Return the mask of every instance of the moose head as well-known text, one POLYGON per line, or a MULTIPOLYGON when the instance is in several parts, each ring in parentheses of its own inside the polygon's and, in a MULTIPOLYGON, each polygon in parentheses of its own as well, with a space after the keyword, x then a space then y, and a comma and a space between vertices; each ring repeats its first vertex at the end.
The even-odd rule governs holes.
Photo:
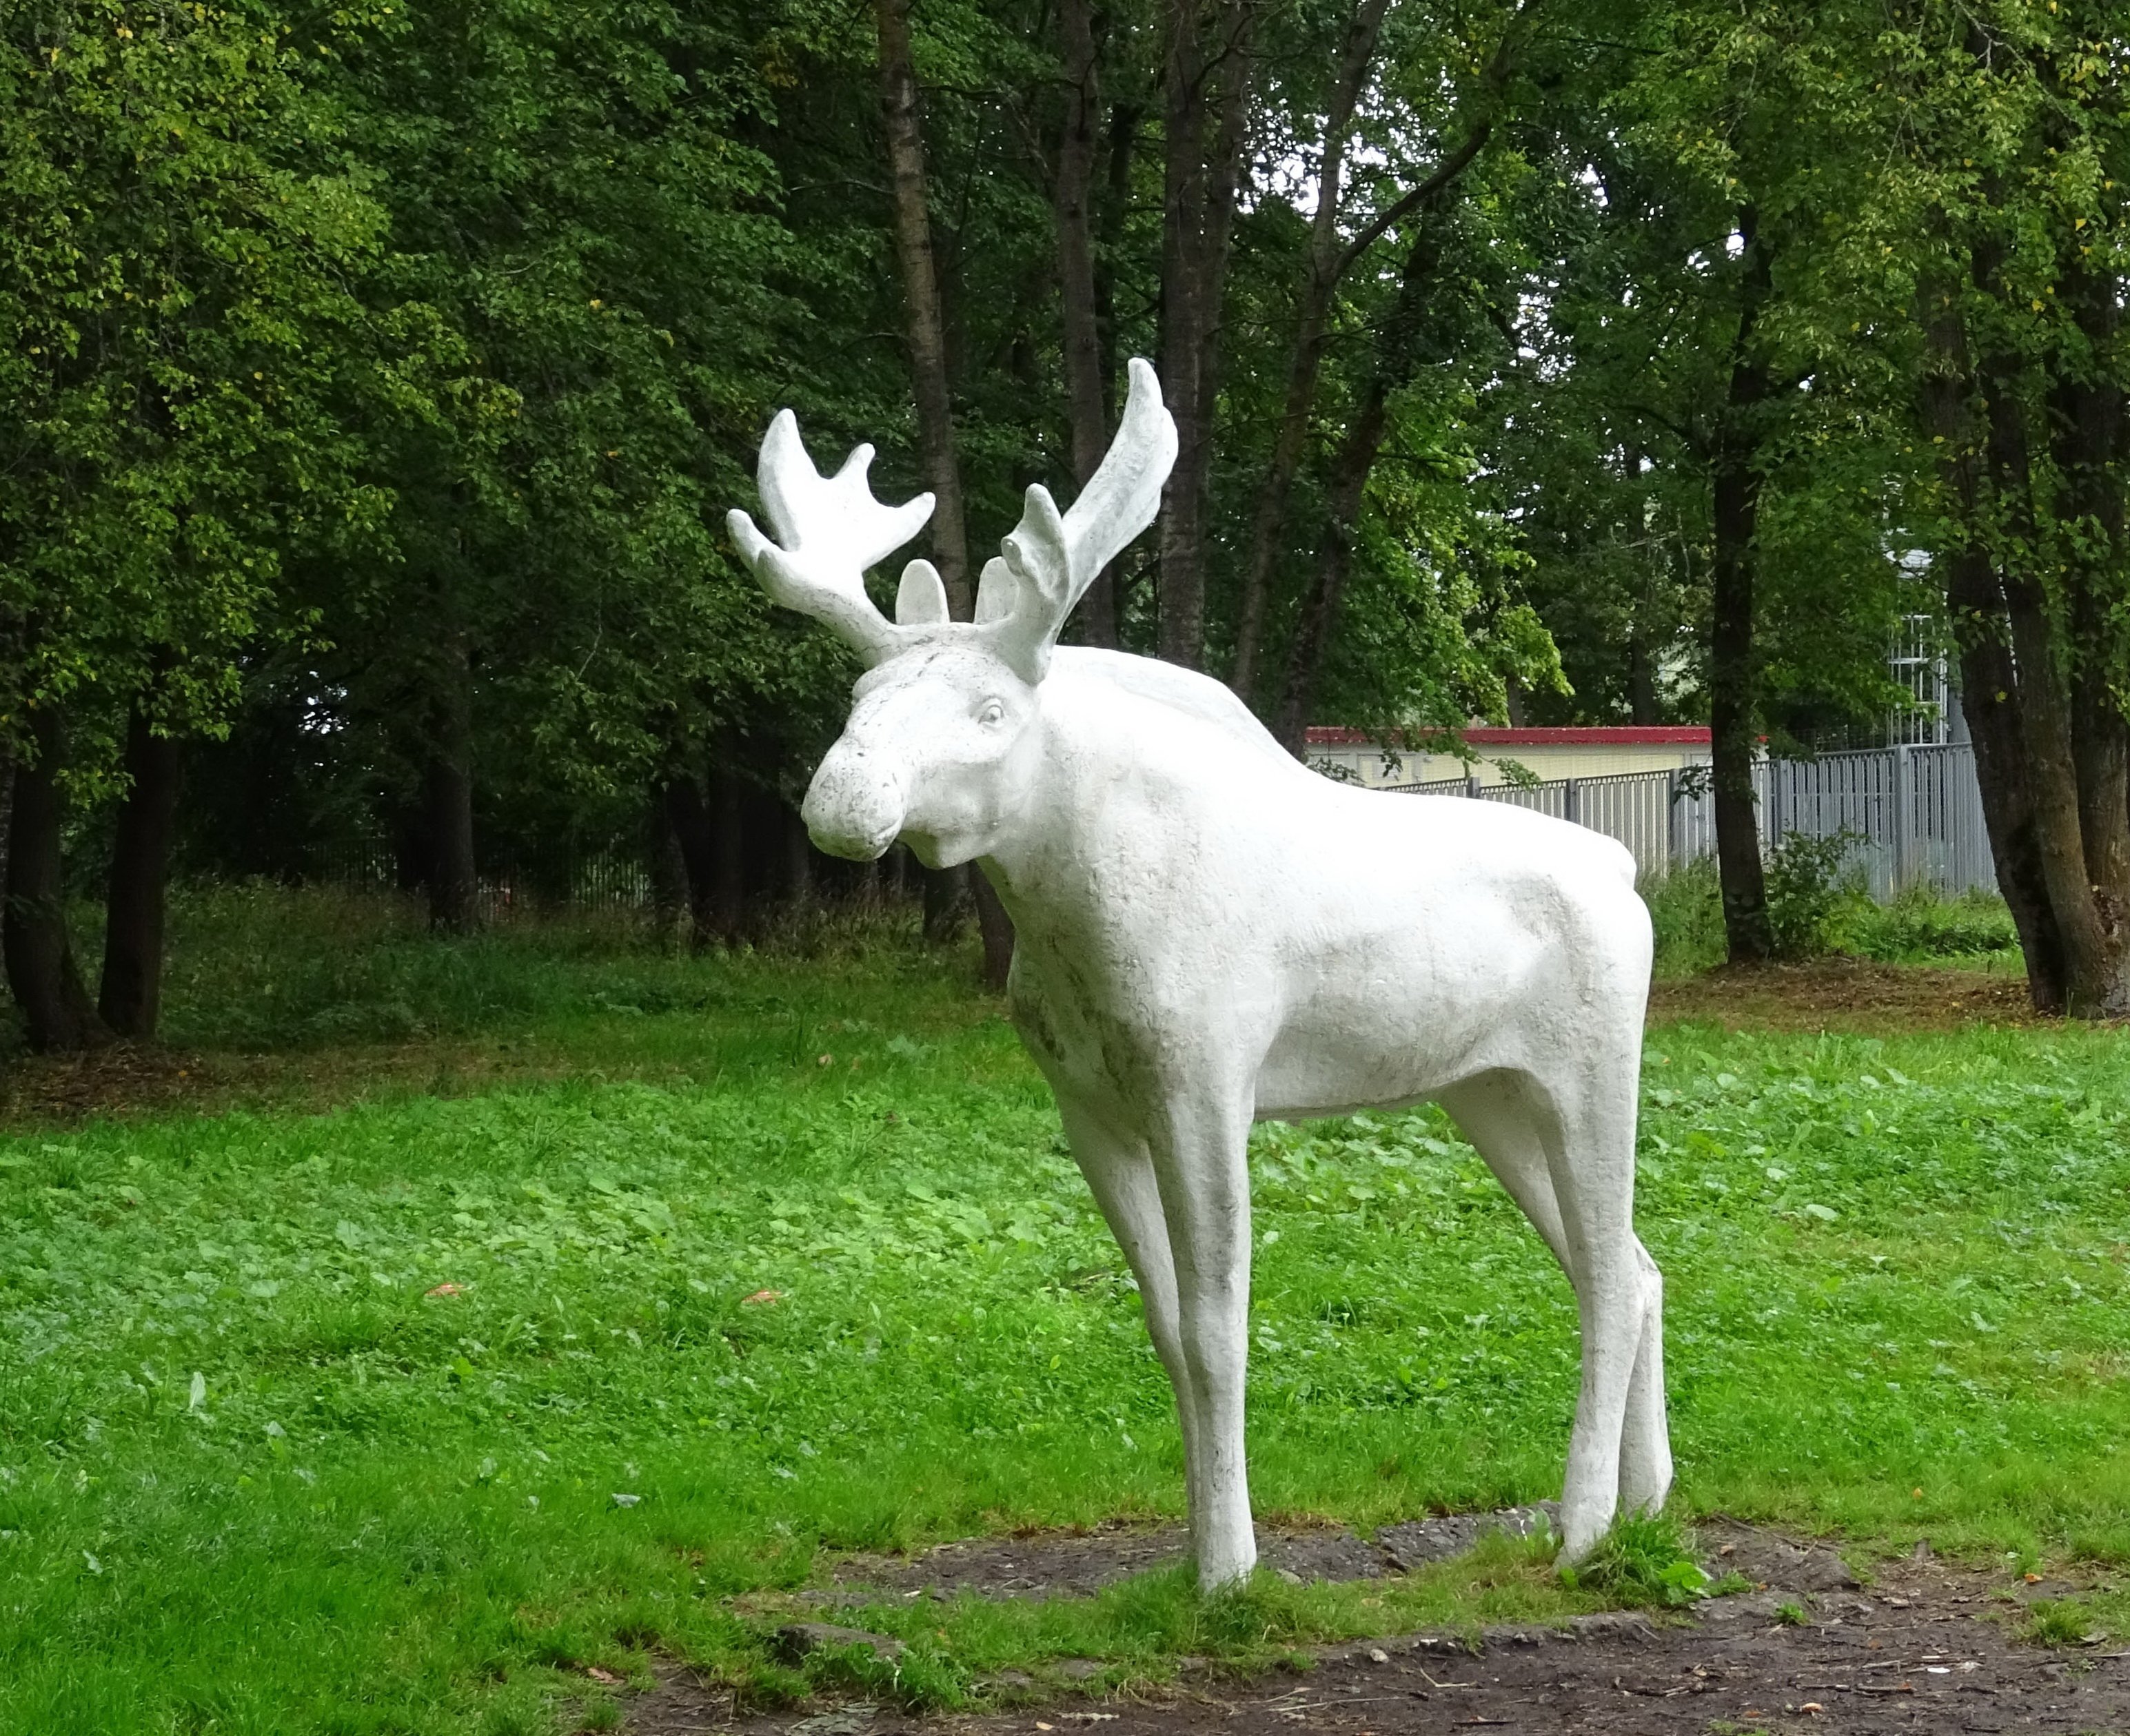
POLYGON ((777 414, 762 446, 757 477, 773 541, 743 510, 728 513, 728 529, 743 560, 772 600, 829 625, 866 663, 844 730, 814 775, 801 812, 814 842, 826 852, 864 861, 877 858, 900 836, 929 866, 950 866, 985 854, 1020 812, 1038 768, 1039 691, 1056 640, 1070 612, 1103 567, 1153 520, 1178 442, 1151 365, 1132 360, 1127 405, 1109 452, 1072 508, 1062 514, 1044 486, 1027 489, 1022 519, 982 570, 972 623, 950 620, 943 580, 929 560, 914 559, 903 569, 892 622, 872 604, 862 575, 918 533, 934 508, 929 492, 895 508, 874 499, 866 477, 875 449, 861 444, 832 478, 821 476, 805 450, 791 411, 777 414))

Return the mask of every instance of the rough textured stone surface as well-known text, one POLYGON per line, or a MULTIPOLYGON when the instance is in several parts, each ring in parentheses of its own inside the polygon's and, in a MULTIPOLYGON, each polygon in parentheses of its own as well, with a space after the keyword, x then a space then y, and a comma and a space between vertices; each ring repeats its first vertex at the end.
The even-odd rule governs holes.
POLYGON ((1522 1537, 1542 1529, 1557 1532, 1560 1524, 1559 1503, 1544 1502, 1531 1506, 1505 1509, 1489 1514, 1441 1515, 1387 1527, 1377 1533, 1376 1543, 1395 1567, 1403 1571, 1464 1553, 1491 1532, 1522 1537))
MULTIPOLYGON (((1223 684, 1172 663, 1056 644, 1070 611, 1100 570, 1154 520, 1177 441, 1153 369, 1136 359, 1113 447, 1068 512, 1031 487, 1020 523, 982 572, 972 622, 951 622, 939 575, 921 559, 905 566, 891 622, 870 601, 863 575, 915 535, 932 510, 929 496, 891 508, 871 495, 864 446, 832 478, 817 472, 786 410, 765 436, 757 479, 773 541, 743 511, 728 518, 736 547, 772 599, 829 624, 866 662, 843 731, 813 776, 802 815, 822 850, 872 861, 900 837, 933 867, 977 861, 1015 925, 1009 995, 1017 1029, 1053 1090, 1071 1147, 1133 1270, 1190 1442, 1191 1548, 1203 1585, 1244 1576, 1256 1561, 1243 1438, 1251 1247, 1246 1139, 1253 1118, 1301 1118, 1437 1099, 1473 1141, 1560 1261, 1578 1295, 1585 1373, 1569 1447, 1559 1531, 1569 1561, 1593 1547, 1618 1509, 1660 1506, 1672 1477, 1662 1383, 1662 1283, 1632 1224, 1636 1096, 1652 935, 1627 851, 1598 833, 1505 802, 1417 800, 1341 786, 1296 761, 1223 684)), ((1326 1568, 1313 1556, 1278 1570, 1303 1578, 1326 1568)))

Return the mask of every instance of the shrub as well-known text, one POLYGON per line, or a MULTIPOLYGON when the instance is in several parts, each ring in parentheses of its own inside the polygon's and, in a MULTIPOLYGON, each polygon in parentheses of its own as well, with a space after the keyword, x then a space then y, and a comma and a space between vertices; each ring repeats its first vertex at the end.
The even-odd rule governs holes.
POLYGON ((1661 879, 1645 880, 1640 889, 1651 916, 1655 939, 1655 972, 1660 976, 1693 975, 1713 967, 1725 958, 1726 945, 1717 869, 1712 860, 1687 863, 1661 879))
POLYGON ((1846 919, 1869 904, 1850 859, 1855 847, 1867 841, 1846 827, 1826 837, 1789 832, 1768 852, 1765 873, 1768 913, 1776 956, 1789 959, 1811 958, 1839 948, 1846 919))

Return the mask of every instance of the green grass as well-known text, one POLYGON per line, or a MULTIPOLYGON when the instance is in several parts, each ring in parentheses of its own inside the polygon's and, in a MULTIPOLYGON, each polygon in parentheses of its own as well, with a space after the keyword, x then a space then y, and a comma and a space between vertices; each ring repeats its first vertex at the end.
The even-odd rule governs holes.
MULTIPOLYGON (((1181 1509, 1180 1456, 1168 1397, 1121 1262, 1058 1141, 1054 1109, 995 1005, 966 989, 967 961, 817 936, 814 953, 693 961, 543 930, 438 947, 377 918, 257 895, 248 966, 210 945, 222 905, 184 912, 173 1027, 199 1049, 265 1044, 290 1019, 295 1072, 333 1080, 345 1056, 306 1023, 319 1009, 404 999, 426 1042, 517 1046, 544 1059, 528 1075, 440 1098, 404 1085, 319 1114, 313 1103, 132 1114, 0 1137, 0 1732, 534 1732, 609 1719, 582 1665, 639 1672, 653 1648, 693 1658, 771 1695, 878 1668, 848 1656, 785 1670, 764 1642, 829 1551, 1181 1509)), ((1679 1513, 1714 1512, 2017 1563, 2130 1563, 2129 1390, 2130 1079, 2117 1033, 2023 1029, 1876 1038, 1656 1032, 1647 1049, 1640 1228, 1665 1271, 1679 1513)), ((1472 1152, 1425 1111, 1259 1131, 1251 1444, 1258 1510, 1374 1523, 1554 1495, 1577 1381, 1574 1306, 1564 1281, 1472 1152)), ((1120 1679, 1160 1674, 1187 1653, 1261 1658, 1309 1638, 1559 1614, 1605 1597, 1663 1602, 1669 1544, 1627 1538, 1611 1588, 1564 1587, 1533 1545, 1508 1543, 1402 1585, 1300 1589, 1262 1580, 1239 1599, 1198 1600, 1179 1574, 1153 1575, 1084 1605, 892 1604, 842 1617, 910 1643, 895 1692, 953 1705, 992 1670, 1090 1656, 1120 1679)), ((2080 1621, 2123 1628, 2104 1582, 2080 1621)))
POLYGON ((1955 962, 1995 969, 2023 971, 2015 928, 2002 898, 1976 893, 1946 899, 1912 889, 1884 905, 1865 904, 1851 911, 1843 948, 1866 957, 1895 962, 1955 962))
MULTIPOLYGON (((1836 954, 1882 962, 2020 973, 2023 967, 2009 913, 2001 897, 1978 893, 1946 898, 1923 888, 1910 888, 1885 904, 1874 904, 1859 890, 1798 885, 1803 875, 1771 877, 1770 900, 1779 937, 1811 937, 1800 950, 1807 955, 1836 954)), ((1713 861, 1702 861, 1642 888, 1655 932, 1657 975, 1669 978, 1698 975, 1722 963, 1726 951, 1719 888, 1713 861)))

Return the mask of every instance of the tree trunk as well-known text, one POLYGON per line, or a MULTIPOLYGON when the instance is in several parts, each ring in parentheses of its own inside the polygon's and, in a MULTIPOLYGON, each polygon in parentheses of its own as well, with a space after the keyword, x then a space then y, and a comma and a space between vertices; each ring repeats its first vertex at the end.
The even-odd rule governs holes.
POLYGON ((2067 980, 2064 949, 2042 867, 2032 788, 2027 779, 2019 723, 2017 678, 2008 648, 2003 601, 1985 552, 1964 548, 1947 556, 1946 588, 1961 665, 1961 703, 1974 751, 1979 788, 1999 890, 2006 901, 2021 942, 2032 1005, 2040 1013, 2061 1013, 2067 1001, 2067 980))
POLYGON ((1997 880, 2019 936, 2032 1004, 2039 1012, 2061 1013, 2067 999, 2064 951, 2042 869, 2033 799, 2021 735, 2018 675, 2008 648, 2008 625, 2004 596, 1982 537, 1983 492, 1980 438, 1968 405, 1973 383, 1961 321, 1949 287, 1940 283, 1924 288, 1921 319, 1928 350, 1920 398, 1923 424, 1938 453, 1939 479, 1961 540, 1940 556, 1946 605, 1960 666, 1960 701, 1972 742, 1980 794, 1997 880))
POLYGON ((1318 679, 1336 630, 1368 482, 1386 432, 1391 382, 1380 368, 1372 380, 1361 411, 1349 426, 1335 460, 1330 479, 1330 517, 1312 585, 1303 603, 1289 653, 1287 679, 1276 732, 1282 746, 1300 758, 1304 756, 1318 679))
MULTIPOLYGON (((1063 364, 1075 482, 1083 489, 1101 460, 1109 438, 1091 203, 1097 143, 1096 119, 1099 105, 1096 45, 1089 0, 1060 0, 1058 22, 1067 88, 1053 202, 1058 242, 1063 364)), ((1082 609, 1082 633, 1087 643, 1112 648, 1118 643, 1114 581, 1106 570, 1089 586, 1082 609)))
POLYGON ((1096 315, 1106 410, 1113 415, 1116 408, 1116 389, 1123 360, 1120 354, 1115 299, 1115 259, 1122 244, 1131 207, 1131 181, 1143 111, 1135 104, 1118 104, 1111 109, 1106 144, 1106 189, 1094 260, 1096 315))
MULTIPOLYGON (((1375 360, 1362 407, 1348 427, 1330 477, 1330 522, 1325 532, 1315 575, 1299 613, 1274 733, 1298 757, 1302 756, 1320 675, 1337 632, 1369 481, 1387 430, 1387 407, 1392 395, 1411 379, 1423 357, 1434 353, 1425 331, 1430 293, 1440 266, 1440 238, 1434 218, 1465 170, 1477 160, 1491 134, 1491 122, 1483 119, 1434 172, 1346 241, 1331 273, 1334 285, 1360 255, 1397 222, 1411 220, 1415 226, 1397 298, 1375 346, 1375 360)), ((1486 76, 1497 82, 1509 63, 1510 39, 1506 34, 1486 76)), ((1258 548, 1277 553, 1282 527, 1270 522, 1262 525, 1258 548)), ((1306 427, 1308 406, 1305 401, 1299 413, 1306 427)))
POLYGON ((671 832, 685 869, 691 947, 703 951, 719 938, 717 904, 718 858, 715 824, 700 781, 690 774, 673 777, 664 788, 662 800, 671 832))
POLYGON ((28 718, 36 756, 32 762, 18 764, 14 775, 4 919, 0 919, 0 944, 11 990, 25 1016, 28 1045, 36 1053, 70 1052, 100 1045, 109 1039, 87 992, 76 963, 64 915, 61 835, 64 808, 56 778, 64 751, 64 730, 55 712, 36 708, 28 718))
POLYGON ((1729 959, 1732 964, 1761 963, 1774 952, 1751 773, 1757 747, 1758 672, 1755 644, 1760 421, 1770 390, 1769 374, 1755 347, 1759 314, 1772 289, 1772 250, 1757 232, 1757 215, 1750 207, 1739 213, 1739 231, 1744 241, 1739 317, 1730 381, 1712 464, 1713 548, 1710 664, 1712 783, 1719 876, 1729 959))
POLYGON ((11 846, 14 786, 18 762, 11 746, 0 742, 0 920, 4 920, 5 899, 11 846))
POLYGON ((783 888, 789 907, 795 913, 807 909, 813 899, 813 851, 807 828, 796 808, 785 807, 783 888))
POLYGON ((1288 501, 1304 451, 1320 372, 1328 317, 1340 277, 1345 240, 1339 227, 1344 163, 1354 113, 1371 67, 1389 0, 1361 0, 1349 25, 1325 122, 1311 240, 1309 269, 1301 287, 1284 407, 1253 519, 1230 684, 1245 703, 1252 703, 1273 572, 1282 551, 1288 501))
MULTIPOLYGON (((1115 303, 1115 259, 1121 246, 1131 204, 1131 179, 1142 111, 1134 104, 1119 104, 1111 108, 1106 143, 1106 188, 1093 257, 1095 312, 1106 428, 1116 411, 1117 381, 1122 367, 1115 303)), ((1116 647, 1123 643, 1124 602, 1117 563, 1112 562, 1098 575, 1086 595, 1083 619, 1087 643, 1116 647)))
POLYGON ((676 940, 690 913, 690 876, 687 861, 672 815, 671 785, 655 793, 646 820, 647 867, 652 895, 655 927, 661 945, 669 945, 676 940))
MULTIPOLYGON (((1381 333, 1366 393, 1341 442, 1329 478, 1329 517, 1311 588, 1304 597, 1289 650, 1286 682, 1273 733, 1292 753, 1302 756, 1322 668, 1335 637, 1371 476, 1387 433, 1390 396, 1410 379, 1428 349, 1424 321, 1441 258, 1430 202, 1414 209, 1418 227, 1402 269, 1397 296, 1381 333)), ((1440 174, 1430 179, 1437 198, 1445 194, 1454 176, 1440 174)))
POLYGON ((432 926, 447 932, 466 933, 477 926, 478 911, 472 805, 470 657, 463 636, 453 634, 444 645, 437 690, 432 699, 432 722, 424 793, 429 859, 428 892, 432 926))
POLYGON ((2013 658, 2019 674, 2019 719, 2024 775, 2032 796, 2040 872, 2063 949, 2066 1010, 2077 1017, 2099 1012, 2108 999, 2112 961, 2109 939, 2088 889, 2077 772, 2073 748, 2071 708, 2037 583, 2018 574, 2006 574, 2003 581, 2013 658))
POLYGON ((746 923, 746 786, 728 756, 721 755, 710 773, 710 803, 712 832, 711 914, 715 933, 725 947, 736 947, 743 938, 746 923))
POLYGON ((1757 491, 1748 455, 1740 470, 1718 471, 1716 484, 1717 548, 1712 584, 1710 669, 1712 782, 1719 878, 1729 960, 1733 965, 1763 962, 1774 952, 1753 783, 1756 746, 1754 654, 1755 570, 1751 548, 1757 491))
POLYGON ((392 831, 394 886, 399 892, 409 895, 427 886, 431 871, 425 802, 417 799, 397 814, 392 831))
MULTIPOLYGON (((1628 700, 1631 722, 1640 727, 1659 723, 1660 711, 1656 684, 1656 661, 1651 648, 1654 569, 1631 604, 1626 646, 1628 700)), ((1621 475, 1631 489, 1629 502, 1637 517, 1634 530, 1640 539, 1646 537, 1646 526, 1642 521, 1641 468, 1643 455, 1640 446, 1630 443, 1622 454, 1621 475)))
POLYGON ((2003 530, 2000 577, 2018 684, 2023 770, 2032 798, 2040 870, 2063 951, 2066 1011, 2077 1017, 2108 1011, 2118 997, 2118 951, 2093 896, 2087 873, 2070 689, 2040 579, 2031 566, 2038 556, 2027 428, 2015 368, 2007 359, 1992 357, 1984 363, 1987 463, 1992 485, 1994 516, 2003 530))
POLYGON ((937 502, 930 523, 933 550, 954 618, 970 618, 972 602, 962 495, 956 460, 944 320, 930 231, 918 89, 911 51, 909 0, 876 0, 881 101, 891 181, 894 227, 907 308, 912 373, 924 477, 937 502))
POLYGON ((1164 240, 1161 283, 1160 366, 1164 399, 1176 424, 1179 450, 1167 484, 1158 538, 1160 563, 1158 655, 1190 668, 1201 667, 1204 656, 1207 497, 1225 268, 1246 130, 1251 64, 1249 43, 1257 0, 1168 0, 1168 38, 1165 52, 1164 240))
MULTIPOLYGON (((2123 460, 2130 455, 2130 427, 2121 385, 2102 365, 2060 361, 2052 399, 2052 441, 2061 489, 2067 623, 2072 651, 2072 744, 2085 885, 2104 943, 2097 1009, 2113 1015, 2130 1010, 2130 982, 2126 982, 2126 942, 2130 941, 2130 730, 2113 684, 2127 652, 2118 608, 2126 559, 2123 460)), ((2113 357, 2118 338, 2120 279, 2089 272, 2075 254, 2059 273, 2062 299, 2094 358, 2113 357)))
POLYGON ((969 870, 966 864, 954 868, 935 870, 920 868, 923 885, 923 933, 925 940, 934 944, 950 944, 958 939, 969 909, 969 870))
POLYGON ((117 818, 107 886, 105 938, 99 1000, 100 1017, 116 1034, 134 1039, 152 1038, 159 1023, 169 852, 181 779, 182 747, 177 738, 156 732, 137 703, 129 720, 124 763, 131 784, 117 818))
MULTIPOLYGON (((932 539, 952 618, 965 620, 972 617, 973 600, 954 444, 943 318, 930 234, 921 127, 909 26, 910 0, 876 0, 882 98, 893 183, 895 227, 909 312, 913 374, 927 481, 937 498, 932 539)), ((927 877, 925 933, 931 939, 954 931, 967 901, 967 868, 927 877)))
POLYGON ((978 870, 971 876, 974 906, 982 947, 981 980, 986 988, 1002 991, 1006 985, 1015 943, 1014 925, 988 875, 978 870))

